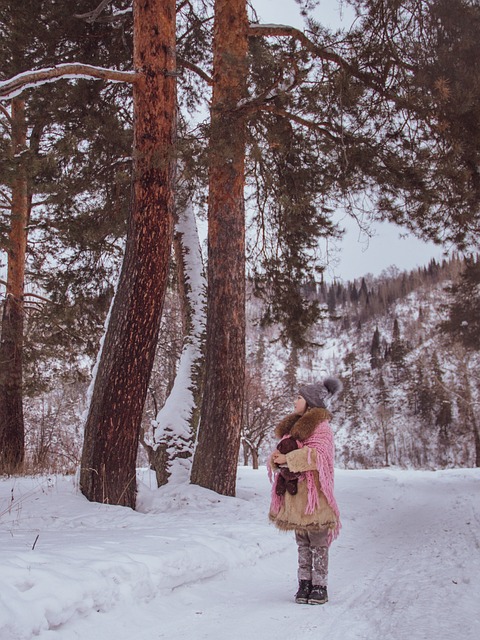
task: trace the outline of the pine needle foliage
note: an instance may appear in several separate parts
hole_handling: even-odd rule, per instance
[[[31,206],[28,234],[26,275],[26,290],[42,298],[28,298],[24,348],[25,375],[24,388],[29,395],[42,392],[57,378],[60,360],[68,363],[66,375],[84,375],[85,356],[93,357],[96,353],[121,256],[130,191],[132,124],[130,89],[119,84],[111,85],[79,79],[74,81],[64,80],[25,92],[28,137],[26,151],[29,195]],[[126,67],[131,56],[131,34],[127,28],[114,28],[109,23],[89,23],[76,17],[71,6],[56,2],[27,0],[20,4],[5,0],[0,0],[0,66],[2,80],[29,69],[41,68],[71,61],[79,61],[100,66]],[[0,115],[0,188],[7,197],[15,174],[15,163],[10,154],[8,107]],[[0,249],[8,250],[9,208],[0,208]],[[74,6],[78,14],[91,8],[91,3],[82,0]]]

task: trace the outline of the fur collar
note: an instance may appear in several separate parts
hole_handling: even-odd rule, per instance
[[[304,441],[310,437],[320,423],[331,419],[331,415],[326,409],[320,408],[313,408],[308,410],[305,414],[301,416],[297,414],[290,414],[279,423],[275,430],[275,435],[280,439],[288,433],[297,440]]]

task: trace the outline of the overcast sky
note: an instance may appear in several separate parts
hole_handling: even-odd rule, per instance
[[[347,217],[340,217],[340,226],[346,229],[346,233],[341,243],[336,247],[328,246],[329,264],[326,271],[327,279],[340,278],[344,280],[351,280],[369,273],[376,275],[393,265],[402,270],[426,265],[432,257],[442,259],[442,248],[419,240],[408,234],[406,230],[388,223],[375,223],[373,230],[374,236],[370,238],[361,233],[357,223]],[[303,29],[303,22],[296,0],[251,0],[261,22],[268,23],[289,24]],[[341,0],[320,0],[316,14],[317,20],[328,27],[347,27],[353,21],[353,11]]]

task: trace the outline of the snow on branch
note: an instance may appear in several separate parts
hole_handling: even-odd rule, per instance
[[[83,19],[88,22],[92,23],[96,21],[105,8],[110,4],[111,0],[102,0],[98,6],[92,11],[82,14],[75,14],[75,17],[79,19]]]
[[[0,189],[0,197],[9,205],[8,208],[11,208],[12,202],[12,200],[8,193],[2,189]]]
[[[121,71],[99,67],[91,65],[79,63],[64,63],[53,67],[30,71],[23,72],[8,80],[0,82],[0,100],[8,100],[18,95],[29,88],[58,80],[64,78],[70,79],[87,78],[108,80],[116,82],[121,82],[134,83],[140,75],[132,71]]]

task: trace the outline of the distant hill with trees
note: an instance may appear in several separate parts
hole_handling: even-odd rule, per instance
[[[334,422],[337,450],[337,464],[349,468],[375,467],[389,465],[429,469],[480,465],[480,445],[475,408],[478,404],[480,394],[478,320],[480,310],[479,257],[467,259],[454,256],[442,262],[432,261],[426,266],[406,273],[392,268],[378,277],[366,276],[351,282],[336,282],[307,285],[311,297],[319,300],[324,317],[312,328],[308,336],[310,344],[302,349],[282,347],[275,327],[262,328],[256,320],[261,316],[261,306],[255,299],[251,299],[249,343],[250,347],[249,368],[257,374],[256,391],[263,387],[284,390],[282,410],[289,411],[298,386],[333,373],[343,380],[344,389],[334,408]],[[279,415],[272,415],[273,423]]]

